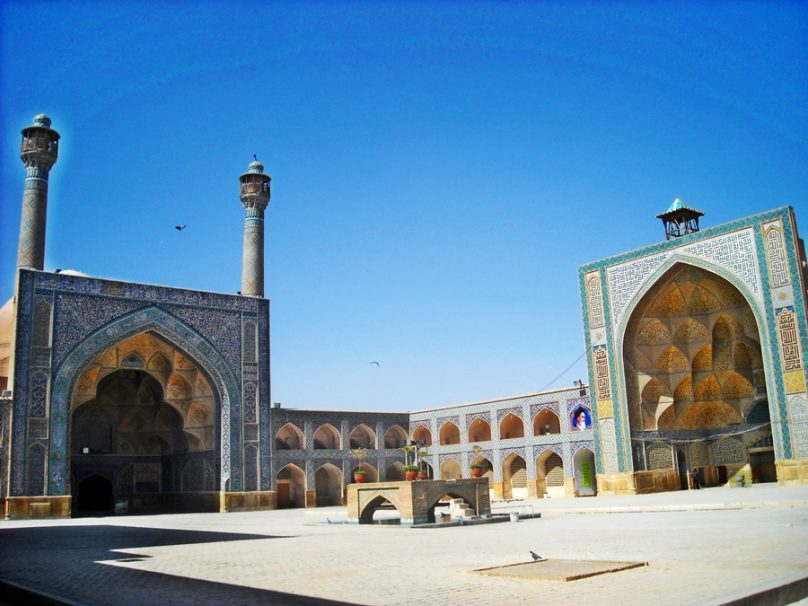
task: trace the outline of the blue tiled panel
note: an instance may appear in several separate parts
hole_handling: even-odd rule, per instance
[[[611,319],[610,294],[606,270],[617,265],[668,252],[719,236],[752,228],[763,301],[762,305],[753,301],[754,297],[747,296],[758,319],[759,329],[763,338],[762,347],[771,402],[780,421],[780,430],[774,428],[777,458],[790,458],[792,454],[788,428],[788,414],[782,379],[781,360],[776,331],[776,327],[761,229],[761,224],[777,219],[781,220],[793,285],[796,312],[802,352],[808,351],[808,327],[806,320],[804,293],[797,286],[800,282],[796,243],[794,239],[795,228],[790,207],[782,207],[694,233],[684,237],[662,242],[617,255],[579,267],[579,289],[589,369],[590,384],[595,380],[590,353],[592,348],[589,323],[589,306],[584,276],[591,271],[600,271],[605,316]],[[612,383],[612,396],[615,403],[615,426],[618,432],[618,463],[621,470],[630,470],[630,456],[622,450],[621,428],[627,427],[625,418],[626,404],[623,400],[621,377],[622,361],[618,359],[622,348],[614,340],[614,327],[609,319],[606,332]],[[746,287],[729,271],[721,275],[743,292],[748,292]],[[601,468],[599,440],[596,441],[598,473]]]
[[[85,365],[96,355],[121,340],[147,330],[156,332],[187,353],[206,372],[219,395],[218,403],[221,410],[222,394],[226,392],[228,405],[218,420],[226,419],[229,430],[224,436],[218,426],[219,442],[227,451],[221,453],[223,476],[229,476],[230,490],[242,490],[241,326],[242,316],[259,319],[259,386],[261,390],[260,421],[266,427],[268,415],[269,388],[268,301],[261,299],[109,281],[85,277],[21,270],[18,292],[15,388],[14,458],[12,465],[12,494],[23,495],[26,490],[26,434],[31,343],[33,319],[33,293],[54,298],[53,333],[50,366],[51,389],[50,440],[38,440],[49,448],[49,494],[66,494],[69,421],[68,400],[73,384]],[[264,436],[261,445],[262,459],[268,459],[268,440]],[[268,482],[268,471],[262,467],[262,485]]]

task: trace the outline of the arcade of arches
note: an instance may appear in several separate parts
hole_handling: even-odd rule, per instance
[[[678,263],[661,277],[639,302],[627,325],[623,347],[634,469],[640,472],[652,472],[652,481],[665,489],[687,487],[688,469],[699,468],[704,482],[709,485],[726,482],[728,474],[749,463],[754,481],[775,481],[774,459],[759,330],[753,311],[739,291],[723,278],[700,268]]]
[[[215,452],[216,440],[216,401],[209,382],[199,368],[181,352],[154,334],[142,333],[119,343],[100,354],[84,369],[75,384],[71,398],[71,478],[74,513],[177,511],[217,511],[219,483]]]

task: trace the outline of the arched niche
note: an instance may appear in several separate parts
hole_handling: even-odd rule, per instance
[[[159,399],[174,408],[182,416],[182,425],[189,437],[192,451],[214,449],[216,440],[216,401],[208,379],[202,369],[185,356],[172,344],[153,332],[145,331],[122,340],[99,353],[88,363],[74,384],[70,400],[72,411],[94,399],[101,403],[132,399],[142,402],[150,402]],[[120,382],[111,388],[106,387],[99,401],[97,396],[101,382],[118,371],[144,371],[153,381],[142,381],[137,385],[126,385]],[[184,361],[182,368],[176,368],[173,361],[179,358]]]
[[[412,432],[413,440],[417,442],[419,446],[432,446],[432,436],[430,431],[426,427],[422,426],[419,426]]]
[[[477,418],[468,425],[468,441],[471,443],[491,441],[491,426],[487,421],[481,418]]]
[[[315,485],[316,503],[317,507],[328,506],[342,505],[343,483],[343,479],[342,472],[337,467],[330,463],[326,463],[318,468],[315,472]]]
[[[314,449],[317,450],[341,450],[341,436],[339,431],[334,426],[329,423],[326,423],[317,428],[313,435]]]
[[[384,438],[384,447],[387,449],[395,449],[403,447],[407,442],[407,434],[401,426],[397,425],[394,425],[385,431]]]
[[[305,498],[306,482],[305,473],[301,468],[294,464],[288,464],[278,471],[276,482],[276,492],[277,506],[279,509],[286,508],[300,508],[305,506]]]
[[[276,432],[275,439],[275,446],[276,450],[299,450],[305,448],[305,437],[302,431],[293,423],[289,422],[284,425]]]
[[[507,413],[500,422],[500,439],[512,439],[524,437],[524,425],[520,417],[513,413]]]
[[[446,459],[441,467],[441,480],[454,480],[462,478],[462,470],[459,462],[454,459]]]
[[[353,428],[349,435],[350,449],[358,448],[376,449],[376,433],[363,423]]]
[[[502,465],[503,489],[503,498],[508,499],[522,499],[527,498],[527,469],[525,459],[518,455],[513,453],[503,460]]]
[[[405,470],[404,464],[399,461],[396,461],[389,465],[385,471],[385,477],[386,481],[403,481],[406,479]]]
[[[544,408],[535,415],[533,421],[533,435],[536,436],[558,434],[561,432],[561,427],[558,415],[553,411],[547,408]]]
[[[442,424],[439,431],[440,444],[443,445],[460,444],[460,432],[458,427],[452,421],[448,421]]]
[[[578,449],[575,453],[573,459],[575,482],[575,488],[577,496],[594,496],[597,492],[596,473],[594,453],[588,448],[583,447]],[[562,463],[562,473],[563,471],[563,461]]]
[[[564,471],[563,460],[557,453],[552,450],[546,450],[537,457],[536,464],[536,478],[537,494],[541,495],[546,494],[551,497],[563,497],[565,493],[564,486]]]
[[[709,454],[695,459],[687,445],[723,435],[737,434],[748,448],[757,435],[747,431],[745,414],[766,391],[765,369],[762,357],[760,329],[748,298],[728,279],[709,269],[687,262],[673,262],[644,292],[626,316],[622,344],[625,389],[635,471],[654,471],[654,486],[674,489],[680,487],[675,467],[691,468],[698,465],[708,475],[719,475]],[[653,364],[640,367],[635,363],[639,351]],[[675,445],[679,445],[676,456],[661,457],[658,453],[667,452]]]
[[[114,490],[112,481],[105,475],[98,473],[93,473],[81,479],[77,484],[76,503],[74,506],[74,510],[77,515],[108,515],[114,513]]]
[[[359,524],[365,524],[382,521],[392,524],[400,524],[400,513],[395,503],[392,502],[383,496],[379,495],[368,502],[359,514]]]
[[[72,415],[71,450],[72,455],[171,455],[189,452],[189,442],[183,426],[183,418],[179,411],[165,401],[159,381],[145,371],[132,369],[121,369],[107,375],[98,382],[96,397],[76,408]]]

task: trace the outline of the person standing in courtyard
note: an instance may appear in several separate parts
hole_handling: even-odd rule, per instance
[[[700,490],[700,473],[697,468],[693,468],[691,472],[691,480],[693,489]]]

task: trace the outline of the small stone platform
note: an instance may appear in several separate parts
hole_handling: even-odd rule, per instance
[[[435,522],[435,506],[445,497],[465,501],[465,508],[456,502],[455,506],[474,516],[485,516],[491,513],[488,478],[471,478],[454,480],[423,480],[350,484],[347,488],[347,518],[350,523],[371,523],[375,509],[391,505],[399,512],[401,525],[431,524]]]
[[[597,575],[616,572],[649,565],[645,562],[623,562],[583,560],[543,559],[538,561],[481,569],[474,571],[490,576],[517,578],[531,580],[544,580],[569,582]]]

